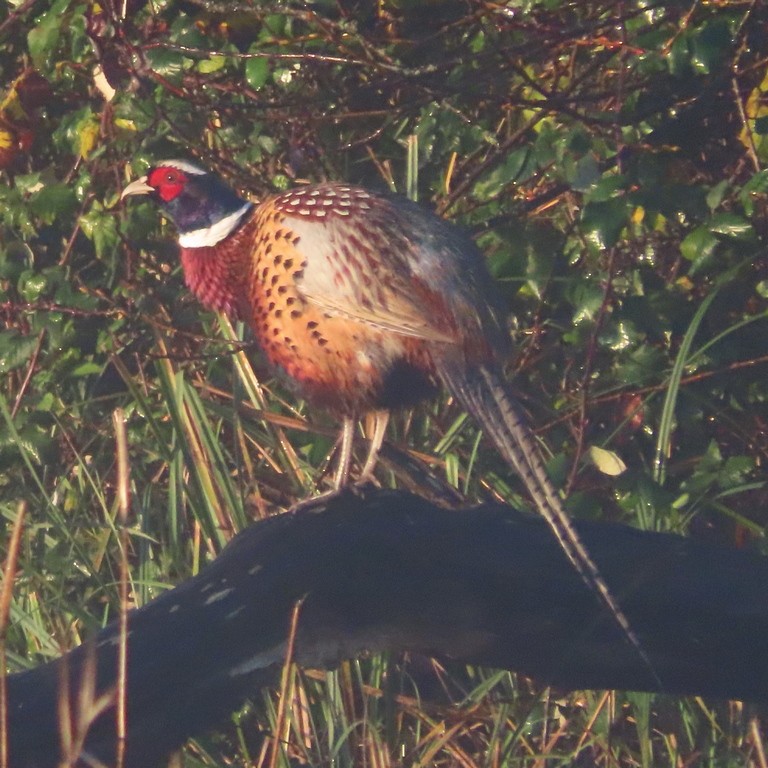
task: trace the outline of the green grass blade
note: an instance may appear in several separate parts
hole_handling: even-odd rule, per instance
[[[653,471],[654,480],[660,485],[665,484],[667,463],[671,450],[671,441],[674,424],[674,416],[683,373],[691,358],[690,352],[695,336],[698,331],[702,321],[717,293],[716,288],[702,302],[696,311],[683,338],[670,375],[660,420],[654,456]]]

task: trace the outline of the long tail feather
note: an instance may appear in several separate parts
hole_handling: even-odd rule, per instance
[[[624,613],[576,532],[546,472],[543,460],[534,437],[518,404],[509,393],[502,375],[492,367],[483,365],[468,367],[461,364],[441,365],[440,374],[449,390],[475,418],[493,441],[502,456],[520,476],[538,509],[556,536],[564,552],[584,581],[609,610],[624,634],[661,688],[661,682]]]

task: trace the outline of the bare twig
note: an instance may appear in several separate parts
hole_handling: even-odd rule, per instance
[[[25,0],[25,1],[9,14],[9,15],[0,25],[0,35],[6,32],[7,28],[11,26],[21,19],[34,5],[37,0]]]
[[[46,331],[44,327],[39,333],[36,345],[31,356],[24,379],[18,392],[11,412],[11,418],[15,418],[19,410],[24,394],[28,387],[37,364],[37,360],[39,356]]]

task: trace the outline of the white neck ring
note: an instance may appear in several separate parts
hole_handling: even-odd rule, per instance
[[[246,202],[242,207],[211,225],[211,226],[180,234],[178,239],[179,245],[183,248],[197,248],[214,246],[230,235],[238,225],[243,216],[249,211],[252,205],[250,202]]]

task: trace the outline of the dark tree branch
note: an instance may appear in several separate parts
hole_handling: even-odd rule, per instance
[[[212,727],[259,687],[275,682],[284,655],[290,615],[297,600],[303,598],[295,649],[296,661],[306,666],[330,666],[363,650],[410,649],[464,661],[516,670],[562,687],[653,690],[655,686],[646,668],[563,556],[545,523],[496,504],[450,512],[406,493],[371,491],[363,496],[351,493],[305,504],[300,510],[258,523],[239,535],[206,570],[129,616],[127,766],[154,766],[188,737]],[[748,552],[717,548],[679,537],[599,524],[580,523],[579,532],[627,614],[667,692],[768,702],[768,559]],[[62,702],[68,695],[74,739],[84,736],[83,753],[110,764],[115,754],[115,713],[111,703],[86,705],[115,687],[117,628],[114,624],[60,660],[8,678],[10,763],[13,768],[55,766],[60,760]],[[95,695],[83,696],[89,681],[97,686]]]

